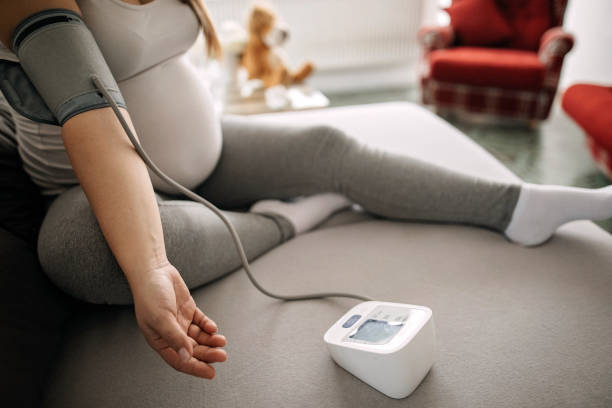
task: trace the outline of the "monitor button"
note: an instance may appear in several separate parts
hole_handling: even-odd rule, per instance
[[[349,328],[355,324],[361,317],[361,315],[357,315],[357,314],[352,316],[341,326],[344,328]]]

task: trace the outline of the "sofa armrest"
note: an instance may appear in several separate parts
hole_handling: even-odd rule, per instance
[[[449,25],[450,26],[427,26],[421,27],[418,33],[418,40],[423,48],[425,54],[437,49],[441,49],[450,47],[454,41],[455,36],[453,27]]]

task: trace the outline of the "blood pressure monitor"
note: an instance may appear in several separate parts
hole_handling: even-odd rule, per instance
[[[420,383],[432,366],[435,356],[435,337],[432,313],[431,309],[423,306],[375,301],[369,301],[356,305],[325,332],[324,340],[333,359],[342,367],[377,390],[392,398],[404,398],[411,394]]]

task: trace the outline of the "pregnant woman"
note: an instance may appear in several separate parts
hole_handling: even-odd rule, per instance
[[[497,230],[516,243],[533,246],[545,242],[561,224],[576,219],[602,219],[612,216],[612,188],[594,190],[496,182],[469,176],[406,157],[368,148],[336,128],[320,125],[293,127],[262,123],[240,117],[217,118],[209,91],[185,56],[202,28],[212,57],[220,54],[219,43],[207,12],[200,0],[35,0],[24,2],[1,0],[0,27],[1,59],[18,61],[11,37],[27,17],[49,9],[66,9],[86,22],[129,108],[121,111],[154,161],[165,173],[224,209],[238,231],[250,259],[311,228],[352,201],[369,212],[396,220],[423,220],[471,224]],[[95,303],[134,304],[137,321],[148,343],[175,369],[204,378],[215,376],[211,363],[226,361],[225,338],[217,332],[217,325],[198,308],[187,289],[200,286],[237,268],[240,264],[230,238],[221,221],[201,205],[177,197],[169,186],[148,172],[110,108],[103,106],[75,113],[59,126],[34,122],[9,105],[10,94],[0,98],[0,114],[13,122],[16,143],[26,171],[47,198],[48,210],[39,237],[39,257],[44,270],[60,288],[78,298]],[[280,201],[303,195],[313,195],[295,203]],[[83,60],[73,66],[87,66],[86,56],[70,55]]]

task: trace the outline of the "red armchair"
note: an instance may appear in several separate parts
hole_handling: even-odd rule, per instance
[[[448,11],[451,17],[451,25],[443,27],[423,27],[419,32],[419,40],[423,49],[423,60],[421,76],[422,102],[431,105],[441,112],[465,112],[497,118],[501,117],[529,121],[547,119],[554,99],[564,58],[573,46],[574,38],[561,28],[567,0],[454,0]]]

